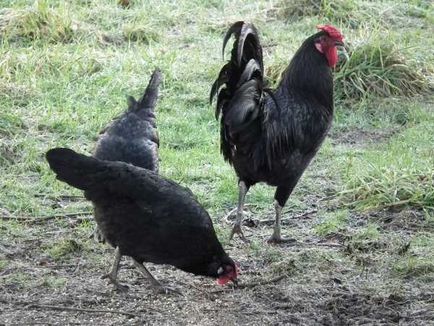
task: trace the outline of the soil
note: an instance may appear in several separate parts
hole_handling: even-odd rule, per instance
[[[332,130],[330,133],[330,137],[334,145],[340,145],[356,147],[365,147],[369,145],[384,142],[398,132],[399,132],[399,128],[384,129],[368,130],[360,128],[351,128],[350,130],[338,131]]]
[[[176,287],[184,295],[155,293],[127,258],[123,259],[120,280],[130,288],[126,293],[118,292],[101,277],[109,268],[113,252],[108,246],[96,243],[80,230],[80,224],[88,221],[70,217],[51,219],[38,223],[24,222],[26,237],[8,235],[8,242],[0,246],[0,259],[9,261],[0,274],[0,325],[138,325],[143,324],[160,325],[429,325],[434,319],[434,292],[409,279],[394,284],[378,265],[376,254],[386,255],[388,251],[379,245],[372,254],[372,264],[362,267],[354,263],[346,243],[348,236],[336,235],[320,240],[311,230],[321,217],[313,208],[302,214],[284,214],[284,230],[298,241],[289,245],[273,246],[264,243],[272,230],[268,223],[257,223],[263,219],[272,219],[272,215],[258,218],[251,228],[245,226],[246,234],[253,242],[250,246],[237,239],[227,246],[227,251],[241,263],[240,288],[217,286],[213,280],[187,274],[169,266],[147,265],[156,278],[164,284]],[[421,223],[419,213],[408,211],[407,213],[377,212],[372,215],[353,215],[349,224],[359,227],[373,218],[383,222],[385,232],[401,232],[408,235]],[[55,239],[68,239],[77,243],[76,250],[60,261],[50,258],[45,249]]]

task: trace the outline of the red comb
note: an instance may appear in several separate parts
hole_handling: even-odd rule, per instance
[[[338,41],[343,42],[344,37],[343,36],[339,30],[335,27],[331,25],[317,25],[317,29],[321,30],[325,32],[332,38]]]

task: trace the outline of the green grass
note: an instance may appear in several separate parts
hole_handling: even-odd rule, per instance
[[[44,151],[53,146],[68,146],[85,153],[91,153],[99,130],[126,107],[125,95],[140,96],[152,70],[157,66],[162,69],[165,79],[157,111],[161,142],[162,173],[191,188],[205,206],[215,214],[232,206],[237,198],[236,180],[232,169],[222,161],[218,147],[218,124],[213,118],[213,110],[207,103],[208,88],[222,63],[219,52],[223,30],[238,17],[251,18],[260,28],[264,45],[277,44],[266,51],[266,66],[274,82],[298,44],[311,33],[319,20],[331,20],[342,28],[351,46],[351,59],[336,73],[337,109],[335,128],[340,132],[356,128],[369,131],[407,127],[388,143],[357,151],[338,147],[321,152],[317,161],[327,158],[327,165],[342,167],[336,174],[347,201],[359,208],[387,207],[401,203],[419,208],[432,208],[431,135],[429,131],[433,123],[432,110],[425,105],[426,97],[413,97],[420,93],[426,94],[433,76],[429,34],[411,29],[403,40],[393,26],[382,22],[372,25],[346,27],[339,15],[349,12],[371,16],[379,10],[399,18],[401,6],[392,6],[387,1],[378,6],[365,1],[351,1],[341,8],[329,1],[318,1],[319,10],[298,12],[298,20],[290,23],[281,21],[278,14],[271,25],[265,22],[273,6],[263,2],[253,6],[245,2],[228,5],[181,2],[177,6],[162,3],[157,6],[147,6],[147,1],[135,1],[129,9],[104,1],[67,3],[42,1],[6,2],[0,17],[1,89],[0,149],[2,178],[0,186],[4,190],[0,197],[5,208],[14,214],[47,215],[53,211],[32,194],[58,195],[77,192],[55,181],[43,158]],[[256,187],[247,198],[261,209],[270,210],[272,193],[269,187]],[[422,1],[408,3],[405,8],[424,25],[432,19],[432,8]],[[276,6],[288,10],[297,3],[281,2]],[[303,203],[296,190],[293,203]],[[226,14],[222,20],[219,12],[223,7]],[[420,37],[426,37],[426,44],[421,44]],[[419,56],[422,52],[427,56],[424,61]]]
[[[434,279],[434,237],[429,233],[420,233],[411,240],[408,252],[397,260],[393,266],[393,270],[399,275],[409,278],[419,278],[427,282],[432,282]]]
[[[330,213],[325,216],[318,225],[315,226],[315,231],[318,235],[323,237],[335,234],[341,231],[344,231],[348,220],[348,210],[342,210],[336,212]]]
[[[348,157],[346,162],[344,178],[346,182],[344,193],[350,202],[359,208],[379,208],[408,205],[419,208],[434,209],[434,176],[433,169],[434,163],[433,146],[434,138],[432,132],[433,119],[431,119],[409,128],[385,145],[375,147],[366,151],[361,155]]]
[[[53,289],[60,288],[64,288],[67,283],[67,279],[63,277],[47,276],[47,278],[46,276],[42,282],[42,285]]]
[[[8,261],[6,260],[0,260],[0,272],[4,270],[8,265]]]
[[[393,40],[394,35],[374,30],[367,40],[362,40],[360,44],[356,44],[349,52],[350,58],[340,68],[335,78],[337,94],[338,99],[358,100],[359,101],[363,98],[375,96],[380,97],[401,96],[412,96],[432,92],[434,87],[427,78],[421,71],[426,70],[427,67],[418,67],[403,56],[402,51],[397,47],[400,43]]]
[[[79,253],[83,251],[83,245],[76,241],[72,239],[65,239],[55,243],[51,243],[50,247],[46,250],[49,255],[49,256],[55,260],[62,260],[69,257],[72,253],[73,254]]]

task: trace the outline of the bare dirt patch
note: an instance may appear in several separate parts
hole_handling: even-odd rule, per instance
[[[340,144],[343,145],[355,147],[365,147],[373,144],[380,143],[386,141],[398,132],[399,132],[399,128],[387,129],[368,130],[360,128],[353,128],[349,130],[337,131],[331,131],[329,135],[334,145]]]
[[[434,320],[433,308],[434,298],[433,286],[411,278],[393,277],[386,263],[395,253],[391,248],[366,247],[364,251],[348,252],[348,233],[376,218],[384,227],[383,233],[402,232],[402,224],[396,232],[384,215],[352,215],[346,235],[320,238],[311,230],[322,218],[322,214],[313,209],[304,214],[285,213],[285,233],[298,240],[290,246],[270,246],[264,242],[272,230],[268,222],[262,222],[246,230],[252,242],[249,246],[236,239],[227,249],[240,263],[242,272],[240,288],[216,286],[212,280],[186,274],[168,266],[150,266],[151,271],[161,282],[177,287],[184,295],[156,295],[128,260],[124,259],[119,279],[130,287],[127,293],[116,292],[101,277],[108,267],[112,258],[112,249],[91,241],[78,223],[65,223],[64,219],[54,219],[39,223],[21,222],[27,237],[15,233],[18,226],[10,221],[2,221],[2,228],[7,236],[0,253],[1,322],[8,325],[60,324],[129,325],[136,324],[199,325],[268,325],[426,325]],[[50,248],[66,239],[72,239],[80,245],[57,260],[50,256]],[[394,222],[399,221],[402,213],[388,212]],[[271,212],[257,220],[272,220]],[[406,234],[409,238],[414,230],[410,227]]]

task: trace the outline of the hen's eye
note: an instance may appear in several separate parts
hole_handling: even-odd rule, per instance
[[[221,275],[224,271],[225,270],[221,267],[219,267],[219,269],[217,271],[218,275]]]

